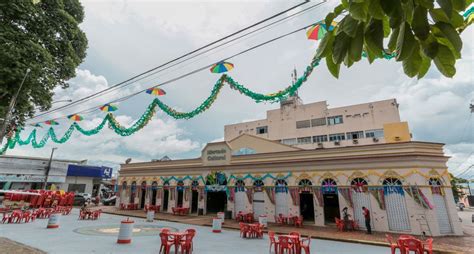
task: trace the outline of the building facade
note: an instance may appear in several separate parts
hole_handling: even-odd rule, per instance
[[[118,201],[116,205],[134,203],[143,208],[146,204],[159,205],[162,212],[171,212],[172,207],[189,207],[192,214],[211,214],[217,212],[229,212],[234,217],[239,212],[253,212],[255,217],[266,215],[270,221],[274,221],[274,216],[283,215],[302,215],[305,223],[320,226],[333,225],[335,218],[341,216],[343,207],[347,207],[354,220],[363,228],[362,205],[370,210],[372,221],[372,228],[377,231],[414,234],[441,235],[463,235],[453,198],[446,163],[448,158],[443,154],[443,144],[422,142],[398,142],[307,150],[246,134],[241,135],[225,142],[210,143],[202,150],[201,158],[177,160],[122,164],[118,181]]]
[[[65,181],[64,189],[70,192],[89,193],[87,194],[97,195],[98,191],[103,180],[110,180],[112,177],[112,168],[102,166],[78,165],[70,164],[68,167],[67,174],[66,183]]]
[[[407,123],[400,120],[398,105],[395,99],[386,100],[329,109],[326,101],[307,104],[302,104],[298,97],[291,97],[287,100],[282,102],[279,109],[269,110],[265,119],[248,122],[226,125],[224,131],[224,140],[229,141],[243,134],[249,134],[305,149],[328,148],[334,147],[364,145],[383,143],[397,141],[407,141],[411,140]]]

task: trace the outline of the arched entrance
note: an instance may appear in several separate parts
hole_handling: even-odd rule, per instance
[[[155,180],[153,183],[152,181],[151,189],[152,193],[150,202],[152,206],[153,205],[156,205],[157,193],[158,188],[158,184]]]
[[[245,187],[245,182],[242,180],[240,179],[236,181],[235,186],[235,194],[234,198],[235,206],[235,214],[237,214],[240,212],[247,212],[246,209],[246,199],[247,199]]]
[[[165,181],[163,184],[163,191],[162,206],[163,211],[168,211],[169,197],[169,181]]]
[[[410,231],[410,223],[406,203],[404,191],[402,187],[402,182],[397,178],[388,177],[383,182],[384,188],[384,192],[386,207],[389,229],[392,231]]]
[[[227,192],[226,194],[227,186],[227,181],[226,177],[224,173],[216,172],[207,176],[206,181],[206,213],[211,213],[224,212],[226,208],[227,204]]]
[[[125,180],[122,184],[122,187],[120,195],[120,203],[122,203],[123,204],[127,197],[127,183]]]
[[[258,179],[254,181],[253,186],[254,190],[253,197],[253,210],[255,218],[259,218],[260,215],[266,215],[265,208],[265,200],[264,196],[265,194],[263,189],[264,187],[264,183],[262,180]]]
[[[197,213],[198,209],[199,189],[198,191],[199,186],[199,182],[197,180],[193,180],[191,184],[192,195],[191,200],[191,213]]]
[[[431,188],[435,210],[441,234],[448,234],[452,233],[452,228],[448,211],[446,205],[442,184],[439,178],[429,178],[429,184]]]
[[[278,179],[275,184],[275,215],[277,216],[281,215],[286,216],[288,215],[288,191],[287,182],[283,179]]]
[[[140,190],[141,190],[140,193],[140,208],[143,209],[144,209],[146,200],[146,193],[147,185],[146,181],[144,181],[141,183]]]
[[[311,190],[312,182],[308,179],[301,179],[298,184],[300,193],[299,192],[300,204],[300,215],[303,216],[303,220],[308,221],[312,221],[313,223],[315,218],[314,213],[314,201],[313,194]]]
[[[177,182],[177,189],[176,187],[177,195],[176,206],[179,207],[183,207],[184,188],[184,182],[181,180]]]
[[[331,178],[327,178],[322,181],[322,189],[324,205],[324,212],[325,222],[330,223],[335,223],[335,217],[340,218],[339,200],[338,197],[337,188],[337,184],[335,180]]]
[[[360,228],[365,229],[365,219],[363,214],[362,207],[365,207],[371,211],[371,207],[370,198],[367,187],[368,183],[366,179],[358,177],[359,178],[355,178],[351,181],[352,197],[354,213],[354,219],[358,224]]]
[[[136,181],[133,181],[131,185],[130,203],[130,204],[134,204],[135,202],[135,198],[137,190]]]

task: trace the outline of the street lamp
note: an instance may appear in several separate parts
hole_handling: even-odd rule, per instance
[[[53,147],[51,151],[51,153],[47,168],[46,169],[45,176],[45,180],[43,185],[43,189],[46,190],[47,186],[48,179],[50,170],[51,168],[52,160],[54,152],[57,148],[58,147]]]

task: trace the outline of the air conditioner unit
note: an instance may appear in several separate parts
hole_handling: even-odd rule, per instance
[[[378,138],[374,137],[373,138],[373,142],[378,142],[380,140]]]
[[[335,141],[334,144],[334,145],[338,145],[336,146],[340,145],[340,142],[339,141]]]
[[[359,143],[357,139],[353,139],[353,144],[358,144]]]
[[[323,142],[322,144],[321,142],[317,144],[319,148],[323,148]]]

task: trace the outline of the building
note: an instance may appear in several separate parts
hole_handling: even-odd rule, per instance
[[[372,228],[377,231],[413,234],[442,235],[462,235],[462,228],[459,222],[451,188],[446,163],[448,159],[443,152],[443,144],[411,141],[383,142],[367,145],[352,145],[334,148],[308,150],[248,134],[242,133],[238,136],[226,141],[207,144],[202,151],[201,158],[122,164],[118,180],[117,205],[137,204],[142,209],[148,204],[161,206],[161,212],[171,212],[174,206],[190,207],[190,212],[198,215],[225,212],[234,217],[239,212],[253,212],[255,217],[266,215],[271,222],[278,215],[302,215],[305,223],[320,226],[334,225],[335,218],[341,216],[343,207],[349,207],[349,212],[363,229],[362,205],[368,207],[371,212]]]
[[[64,189],[70,192],[88,193],[93,195],[97,195],[99,189],[101,184],[103,184],[103,180],[111,180],[113,171],[112,168],[102,166],[78,165],[70,164],[68,167],[67,174],[66,183],[65,181]]]
[[[306,149],[327,148],[345,146],[365,145],[397,141],[407,141],[411,139],[407,123],[400,120],[398,105],[395,99],[386,100],[329,109],[326,101],[307,104],[302,104],[298,97],[289,97],[291,98],[282,102],[279,109],[267,111],[266,119],[228,125],[224,129],[224,140],[229,141],[244,133],[261,137],[286,144]]]

